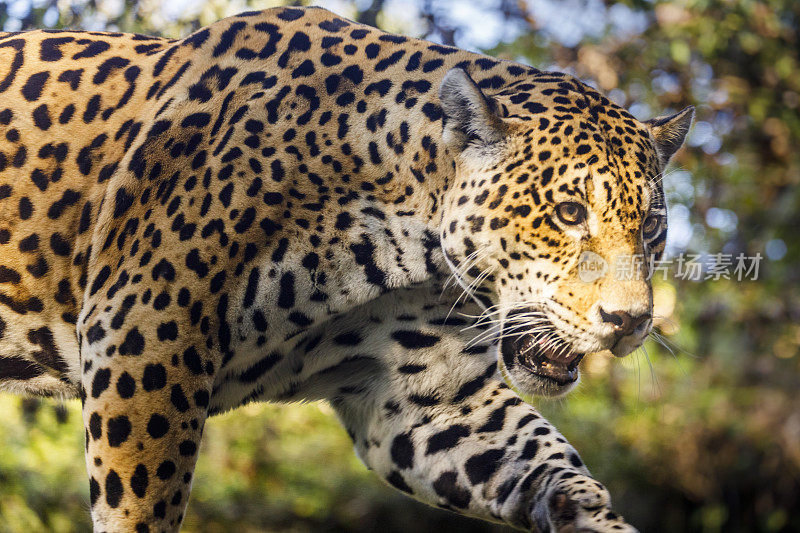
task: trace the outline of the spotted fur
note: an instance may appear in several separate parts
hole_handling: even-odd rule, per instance
[[[562,394],[573,386],[582,354],[607,349],[623,356],[641,343],[650,326],[651,294],[647,279],[579,281],[578,259],[586,250],[608,259],[633,253],[656,257],[664,247],[665,215],[660,173],[687,133],[692,111],[643,123],[573,77],[382,32],[319,9],[279,8],[226,19],[180,40],[116,33],[49,31],[0,34],[0,388],[18,393],[82,399],[93,520],[97,531],[174,531],[180,527],[206,417],[252,401],[328,400],[336,409],[365,463],[398,489],[434,506],[538,531],[632,531],[609,507],[608,493],[589,473],[572,446],[516,394]]]

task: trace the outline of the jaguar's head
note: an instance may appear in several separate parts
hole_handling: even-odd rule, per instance
[[[558,396],[572,390],[578,378],[578,364],[585,354],[606,350],[623,357],[640,346],[652,328],[652,294],[648,271],[664,250],[667,225],[665,204],[661,181],[664,167],[683,142],[694,115],[691,106],[672,116],[641,122],[591,88],[564,74],[540,73],[491,95],[485,94],[464,70],[452,69],[439,87],[445,118],[443,142],[455,156],[455,179],[445,202],[441,232],[444,252],[462,287],[485,307],[484,320],[500,336],[497,359],[508,383],[523,394]]]

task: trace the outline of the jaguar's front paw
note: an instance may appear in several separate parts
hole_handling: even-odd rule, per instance
[[[614,513],[610,507],[610,496],[608,490],[601,484],[592,478],[578,473],[571,473],[563,476],[546,491],[542,498],[537,500],[532,509],[531,516],[535,531],[543,533],[636,533],[636,529],[626,523],[622,517]]]

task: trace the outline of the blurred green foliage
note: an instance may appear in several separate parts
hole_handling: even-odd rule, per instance
[[[418,531],[419,524],[442,531],[454,528],[466,532],[501,530],[477,521],[457,516],[419,504],[383,484],[360,463],[353,451],[351,440],[326,404],[265,405],[254,404],[212,419],[207,423],[191,499],[182,531],[215,533],[277,531],[285,532]],[[68,403],[66,408],[0,394],[0,529],[0,533],[66,533],[90,531],[88,484],[85,473],[80,405],[77,401]]]
[[[567,70],[600,87],[641,119],[694,103],[698,120],[687,144],[663,180],[670,205],[670,257],[680,253],[764,255],[757,280],[686,281],[672,275],[656,283],[656,304],[663,344],[654,342],[622,362],[588,357],[582,386],[566,400],[537,405],[575,445],[596,476],[610,487],[617,509],[644,531],[761,532],[800,531],[800,153],[800,3],[793,0],[630,0],[616,3],[598,0],[490,0],[338,1],[329,5],[342,14],[392,30],[471,47],[478,41],[492,54],[547,68]],[[209,421],[185,531],[499,531],[503,529],[429,509],[385,487],[354,458],[348,437],[324,405],[252,406]],[[86,531],[89,527],[79,410],[0,396],[0,532]],[[10,30],[37,27],[83,27],[179,35],[239,10],[271,6],[257,0],[187,2],[17,0],[0,4],[0,25]]]

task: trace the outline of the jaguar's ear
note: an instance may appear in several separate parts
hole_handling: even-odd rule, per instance
[[[461,151],[471,142],[489,145],[502,140],[504,136],[504,127],[503,123],[495,111],[495,104],[487,98],[465,70],[458,68],[453,68],[447,72],[439,88],[439,96],[444,116],[443,141],[448,147],[457,152]]]
[[[646,122],[649,128],[662,168],[666,166],[671,158],[682,145],[688,132],[694,117],[694,106],[688,106],[676,114],[654,118]]]

